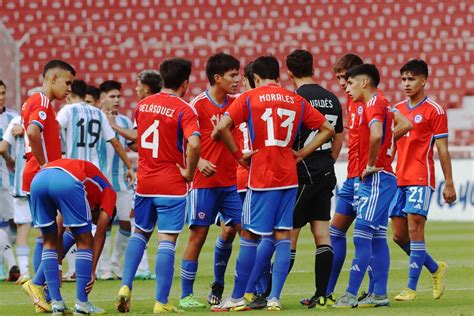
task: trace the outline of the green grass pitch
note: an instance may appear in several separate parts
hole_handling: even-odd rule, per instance
[[[390,239],[391,263],[389,285],[389,293],[391,300],[391,308],[340,310],[309,310],[299,305],[299,300],[311,294],[314,289],[313,263],[314,259],[314,245],[308,229],[304,229],[298,246],[295,266],[284,287],[281,301],[283,309],[280,313],[290,315],[308,313],[320,313],[336,315],[431,315],[474,315],[474,223],[450,222],[428,222],[426,236],[428,250],[435,259],[446,261],[449,266],[447,274],[446,291],[441,300],[434,300],[431,295],[431,278],[426,268],[422,273],[419,284],[417,300],[410,302],[395,302],[392,297],[406,286],[408,258]],[[34,314],[34,309],[29,299],[19,286],[11,283],[0,282],[0,315],[27,315]],[[213,225],[200,257],[199,268],[195,286],[195,294],[201,301],[205,301],[209,285],[212,281],[213,261],[213,247],[219,229]],[[151,314],[154,302],[155,281],[135,281],[130,315],[139,314]],[[107,310],[107,314],[115,314],[114,299],[121,281],[97,281],[90,297],[91,301]],[[175,276],[170,298],[171,303],[178,303],[180,288],[180,260],[188,236],[186,228],[178,242],[175,270]],[[348,256],[335,292],[340,295],[347,285],[349,265],[353,257],[352,239],[348,238]],[[236,255],[238,251],[238,242],[236,242],[227,273],[225,295],[229,294],[232,286]],[[62,292],[68,306],[72,307],[75,295],[75,283],[63,284]],[[149,245],[150,266],[154,269],[154,256],[157,244],[155,233]],[[210,314],[209,309],[188,311],[195,314]],[[266,313],[267,311],[247,312],[247,314]],[[366,289],[366,279],[360,290]]]

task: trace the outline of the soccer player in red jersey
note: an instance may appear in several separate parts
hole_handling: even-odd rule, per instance
[[[72,233],[77,244],[76,263],[76,302],[74,308],[74,314],[85,314],[106,313],[103,309],[97,307],[88,301],[88,293],[92,288],[93,281],[92,276],[103,246],[107,228],[112,218],[116,201],[116,194],[108,180],[92,162],[75,159],[59,159],[42,166],[42,170],[35,176],[31,184],[30,199],[33,221],[43,234],[44,242],[41,265],[33,279],[23,284],[23,289],[32,297],[34,304],[43,310],[62,315],[67,309],[60,292],[60,265],[63,256],[58,256],[57,247],[58,240],[62,239],[63,226],[69,228]],[[46,302],[43,291],[45,280],[52,300],[51,306]],[[93,215],[97,215],[97,228],[95,237],[91,236]],[[56,217],[59,209],[63,223],[57,222]]]
[[[437,262],[427,253],[424,237],[424,228],[429,208],[432,193],[435,187],[433,152],[434,145],[436,145],[445,180],[443,195],[445,202],[450,203],[456,201],[456,193],[452,177],[452,168],[447,139],[448,135],[447,118],[446,113],[442,106],[426,96],[424,89],[428,76],[428,66],[424,61],[415,59],[408,62],[400,68],[401,80],[408,100],[398,103],[395,107],[412,122],[414,128],[396,143],[398,157],[396,170],[398,189],[392,205],[391,216],[395,242],[410,256],[408,282],[407,288],[394,298],[400,301],[410,301],[416,299],[416,288],[423,265],[432,273],[433,283],[433,297],[438,300],[444,292],[447,264],[443,262]]]
[[[242,219],[243,224],[235,276],[233,294],[218,305],[211,308],[212,311],[242,310],[246,308],[243,296],[253,266],[268,262],[274,251],[264,253],[256,251],[260,236],[274,235],[276,240],[275,249],[275,258],[272,277],[272,288],[267,305],[269,310],[281,310],[279,299],[287,274],[290,262],[290,232],[292,228],[293,213],[298,185],[296,163],[320,146],[334,135],[334,130],[322,115],[300,96],[279,86],[279,62],[274,56],[262,56],[253,61],[252,70],[257,88],[245,92],[236,99],[220,122],[213,137],[222,141],[229,149],[236,160],[244,166],[250,165],[249,186],[244,204]],[[243,122],[248,122],[253,151],[247,154],[242,154],[231,133],[232,126],[237,126]],[[295,153],[292,149],[293,142],[302,123],[306,128],[319,129],[319,132],[310,144]]]
[[[363,304],[367,306],[388,306],[387,286],[390,257],[386,240],[386,229],[390,199],[396,191],[396,179],[391,166],[391,155],[394,120],[394,113],[390,110],[388,101],[378,93],[377,88],[380,81],[380,76],[376,67],[371,64],[363,64],[352,68],[347,71],[347,91],[354,101],[362,101],[363,105],[360,109],[358,171],[361,181],[358,191],[357,213],[354,232],[355,257],[352,262],[349,283],[345,294],[338,299],[333,306],[339,308],[358,307],[357,293],[370,262],[374,273],[374,288],[369,302]],[[371,257],[378,258],[371,262]]]
[[[190,105],[181,99],[187,91],[191,72],[191,61],[180,58],[173,58],[161,62],[160,71],[165,85],[160,93],[144,98],[137,106],[135,114],[138,137],[138,170],[135,206],[135,231],[130,238],[127,245],[122,283],[117,298],[116,306],[119,312],[129,312],[130,306],[132,283],[146,246],[156,224],[158,224],[158,251],[156,257],[156,301],[152,312],[156,313],[181,311],[168,302],[168,298],[174,272],[175,245],[179,234],[184,226],[186,201],[189,188],[188,182],[192,181],[199,158],[200,146],[200,136],[197,115]]]
[[[236,230],[239,231],[242,211],[242,203],[237,192],[236,181],[236,172],[237,164],[223,143],[214,141],[210,136],[217,124],[234,100],[230,95],[238,92],[240,77],[239,71],[240,63],[235,57],[224,53],[217,53],[209,58],[206,64],[206,74],[211,87],[196,97],[191,103],[197,113],[201,130],[201,154],[189,199],[188,220],[190,231],[189,239],[183,254],[181,265],[181,278],[182,290],[180,304],[182,308],[206,307],[193,296],[193,286],[198,266],[198,258],[207,236],[210,227],[219,212],[225,224],[233,228],[233,232],[219,235],[215,245],[214,279],[208,299],[210,304],[216,304],[220,303],[224,286],[224,278],[226,267],[232,251],[232,244]]]

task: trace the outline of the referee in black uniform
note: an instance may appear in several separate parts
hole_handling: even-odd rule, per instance
[[[313,56],[308,51],[297,49],[287,56],[286,62],[289,76],[297,88],[296,92],[307,100],[334,126],[336,133],[333,138],[305,158],[297,164],[299,187],[294,214],[294,220],[291,238],[291,256],[290,272],[295,259],[297,241],[301,228],[309,222],[316,246],[315,263],[315,284],[316,290],[314,296],[309,299],[305,299],[300,302],[310,307],[325,308],[327,301],[325,296],[332,265],[333,253],[330,240],[329,227],[331,200],[336,183],[334,164],[340,152],[342,145],[343,119],[341,105],[336,96],[313,81]],[[301,127],[293,146],[294,151],[304,147],[306,143],[311,141],[317,132]]]

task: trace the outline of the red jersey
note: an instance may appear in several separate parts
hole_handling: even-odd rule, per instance
[[[359,131],[360,114],[363,113],[363,104],[360,102],[355,102],[348,94],[347,113],[348,114],[347,121],[347,127],[349,131],[348,152],[347,178],[353,178],[359,176],[359,170],[358,157],[359,152],[358,144],[359,140],[358,129]]]
[[[114,210],[116,203],[116,193],[107,179],[95,165],[88,161],[73,159],[59,159],[47,164],[45,168],[57,168],[66,172],[78,181],[82,182],[84,184],[87,195],[87,199],[91,209],[98,207],[102,209],[108,214],[110,218],[113,217]]]
[[[359,130],[359,177],[362,173],[368,164],[368,159],[370,143],[370,127],[373,123],[378,122],[382,123],[383,133],[382,142],[378,156],[375,163],[375,167],[381,167],[388,172],[393,173],[393,170],[391,166],[391,153],[393,134],[394,114],[390,109],[390,105],[387,99],[381,95],[377,94],[370,99],[363,107],[360,119]]]
[[[193,135],[200,135],[196,113],[185,101],[175,95],[164,93],[157,93],[142,100],[138,103],[135,113],[138,137],[138,165],[136,194],[142,196],[186,196],[188,191],[187,181],[182,176],[176,164],[184,167],[186,163],[185,151],[187,139]]]
[[[29,97],[23,105],[21,110],[22,124],[24,132],[24,138],[26,162],[23,174],[23,179],[22,190],[28,194],[30,191],[30,186],[33,178],[40,169],[40,167],[36,159],[32,153],[28,137],[26,132],[29,125],[31,124],[35,124],[41,128],[41,139],[46,162],[54,161],[62,157],[59,127],[53,108],[48,98],[42,93],[38,92]]]
[[[436,139],[448,137],[447,115],[443,107],[427,97],[417,105],[411,107],[408,101],[404,101],[397,104],[396,109],[412,123],[413,129],[400,138],[396,143],[398,156],[396,169],[397,179],[398,186],[406,186],[411,185],[435,187],[435,173],[433,157],[433,147]]]
[[[247,123],[243,122],[236,128],[234,129],[234,133],[235,139],[239,147],[243,154],[250,152],[251,148],[250,139],[250,135],[247,127]],[[249,174],[249,170],[239,164],[237,166],[237,170],[236,174],[237,178],[237,192],[245,192],[247,189]]]
[[[235,99],[229,95],[223,105],[216,104],[211,98],[206,90],[195,98],[191,103],[191,105],[197,113],[199,121],[199,125],[201,130],[201,152],[200,157],[209,161],[216,166],[217,172],[210,177],[204,176],[197,168],[193,183],[193,188],[203,188],[226,187],[236,185],[236,172],[237,164],[232,155],[223,142],[212,140],[211,135],[215,127]]]
[[[274,84],[269,84],[245,92],[235,100],[227,112],[233,121],[235,126],[239,126],[243,121],[248,123],[252,149],[258,151],[252,156],[249,179],[249,187],[254,190],[267,190],[292,188],[298,186],[296,163],[292,150],[292,146],[301,124],[310,129],[318,129],[326,120],[324,116],[310,105],[308,101],[297,94]]]

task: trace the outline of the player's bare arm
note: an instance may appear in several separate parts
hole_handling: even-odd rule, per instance
[[[128,183],[132,184],[135,182],[135,174],[133,170],[133,166],[127,155],[126,151],[120,143],[116,138],[110,139],[110,143],[119,156],[126,166],[127,168],[126,179],[130,182]]]
[[[395,110],[394,114],[394,118],[395,126],[393,133],[394,142],[398,141],[398,140],[408,132],[413,129],[413,126],[411,122],[404,116],[399,112]]]
[[[41,129],[38,125],[34,124],[30,124],[27,128],[26,132],[29,140],[29,144],[31,148],[32,153],[41,167],[46,164],[46,160],[44,154],[44,149],[42,144],[41,133]]]
[[[188,143],[186,153],[186,168],[182,168],[178,163],[177,165],[182,175],[187,181],[192,182],[195,172],[195,170],[198,164],[200,153],[200,137],[196,135],[193,135],[188,138]]]
[[[209,177],[213,176],[217,171],[216,167],[218,167],[206,159],[200,158],[197,166],[200,171],[204,176]]]
[[[308,155],[313,152],[319,147],[323,144],[327,142],[329,139],[335,135],[335,131],[333,126],[327,121],[319,128],[319,131],[311,142],[307,145],[301,149],[297,151],[293,151],[296,162],[300,162],[303,159]]]
[[[436,139],[436,145],[440,162],[444,176],[445,180],[445,186],[443,192],[443,197],[446,203],[453,203],[457,198],[452,176],[452,167],[450,154],[448,148],[448,143],[447,138]]]
[[[15,161],[10,155],[8,152],[8,148],[9,144],[7,141],[3,140],[0,143],[0,156],[2,156],[6,163],[7,167],[10,171],[14,172],[15,168]]]
[[[116,123],[115,118],[116,115],[109,111],[105,113],[112,129],[120,135],[125,138],[134,142],[138,141],[137,140],[137,130],[135,129],[128,129],[121,127]]]
[[[368,163],[366,168],[361,175],[361,179],[364,180],[366,176],[377,172],[383,169],[381,168],[376,168],[375,165],[376,160],[379,154],[383,136],[383,128],[382,124],[378,121],[374,121],[370,127],[369,154],[368,159]]]
[[[331,142],[331,147],[332,155],[331,153],[332,158],[336,161],[338,158],[340,154],[342,148],[343,140],[343,133],[336,133],[333,137],[332,144]]]

